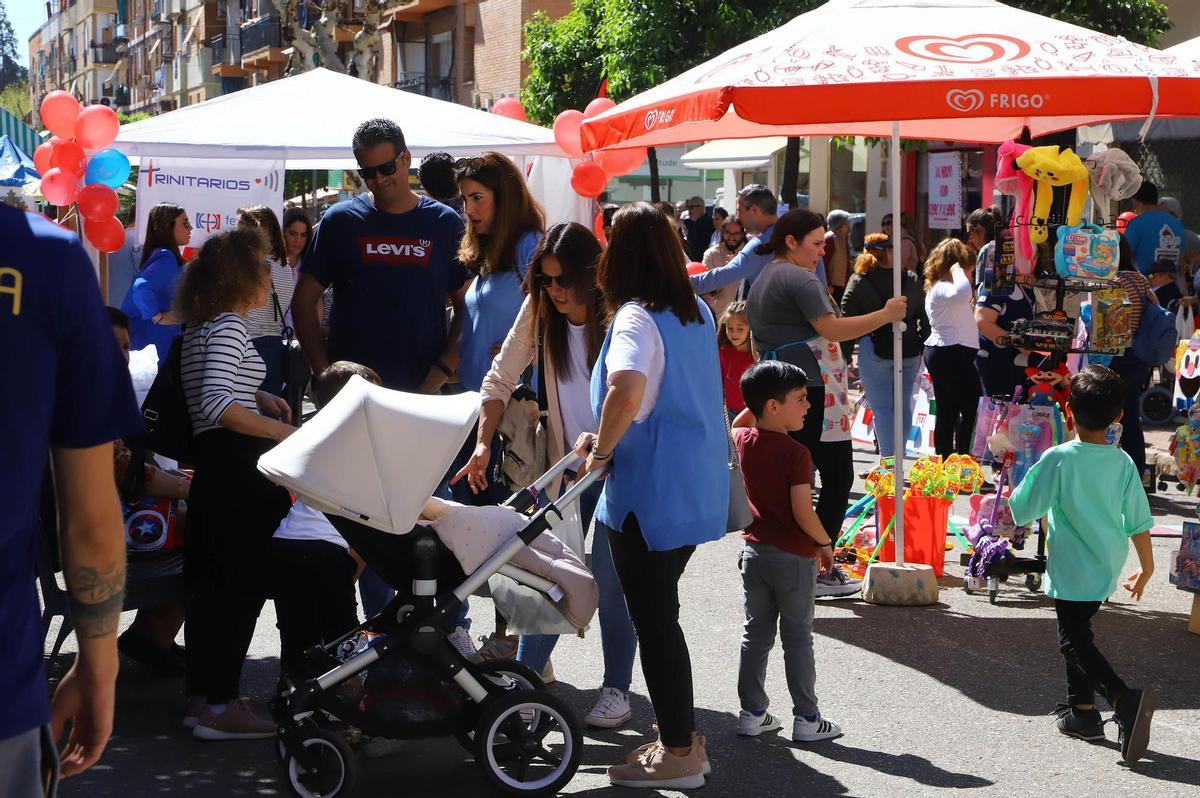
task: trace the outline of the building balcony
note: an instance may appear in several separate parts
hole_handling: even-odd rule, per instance
[[[92,62],[96,64],[115,64],[118,60],[117,47],[113,44],[98,44],[92,46]]]
[[[281,64],[287,62],[288,57],[283,54],[281,33],[279,19],[271,17],[264,17],[243,25],[240,32],[242,66],[249,69],[266,70],[274,63]]]
[[[232,59],[237,55],[238,45],[237,41],[227,40],[224,35],[213,36],[209,43],[212,57],[211,74],[221,78],[241,78],[250,73],[239,63],[232,63]]]
[[[401,73],[401,78],[393,84],[394,88],[450,102],[455,102],[453,85],[450,77],[440,77],[417,73]]]
[[[113,99],[113,105],[118,108],[125,108],[129,106],[131,101],[131,92],[129,87],[124,85],[120,85],[114,88]]]

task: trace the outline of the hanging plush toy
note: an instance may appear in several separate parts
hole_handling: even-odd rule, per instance
[[[1048,240],[1049,234],[1047,223],[1053,199],[1053,187],[1072,185],[1067,213],[1066,224],[1073,226],[1079,225],[1088,193],[1089,172],[1077,155],[1069,148],[1060,150],[1056,145],[1030,148],[1017,158],[1017,166],[1036,183],[1036,195],[1029,237],[1033,245],[1039,245]]]
[[[1141,186],[1142,176],[1138,166],[1122,149],[1111,148],[1092,154],[1085,162],[1090,174],[1090,186],[1092,195],[1098,202],[1121,201],[1131,198]]]
[[[1001,144],[998,150],[996,179],[994,185],[996,191],[1017,198],[1013,214],[1015,218],[1027,224],[1031,214],[1033,194],[1033,180],[1017,166],[1017,159],[1024,153],[1029,150],[1030,146],[1010,140]],[[1034,248],[1028,236],[1014,235],[1016,253],[1022,262],[1032,265],[1034,254]],[[1018,273],[1026,273],[1032,269],[1017,268]]]
[[[1028,398],[1029,404],[1050,406],[1057,404],[1062,410],[1068,430],[1073,429],[1073,423],[1068,404],[1070,376],[1065,361],[1065,354],[1056,352],[1044,356],[1040,364],[1026,368],[1026,375],[1029,385]]]

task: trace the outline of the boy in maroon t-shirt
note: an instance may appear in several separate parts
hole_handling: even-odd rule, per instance
[[[740,654],[738,688],[741,705],[737,733],[751,737],[783,727],[780,719],[767,712],[769,701],[764,688],[767,660],[774,643],[777,617],[794,717],[792,739],[799,743],[840,737],[840,726],[821,717],[817,704],[812,629],[817,571],[829,572],[833,565],[832,543],[814,509],[812,499],[813,464],[809,450],[787,434],[802,427],[809,407],[805,371],[794,365],[778,361],[763,361],[752,366],[741,378],[742,393],[756,426],[735,428],[733,434],[754,519],[743,535],[746,544],[740,556],[746,618]]]

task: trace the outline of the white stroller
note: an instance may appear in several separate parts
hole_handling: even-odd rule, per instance
[[[415,524],[424,504],[443,477],[479,413],[478,394],[433,397],[386,390],[355,376],[319,415],[259,460],[259,470],[325,515],[363,559],[399,593],[384,611],[327,645],[308,651],[306,673],[283,678],[270,708],[277,727],[277,751],[293,791],[304,798],[351,795],[358,765],[346,737],[356,730],[367,736],[401,739],[453,736],[472,753],[486,780],[505,793],[530,796],[555,794],[573,778],[582,756],[581,723],[566,703],[546,691],[539,675],[516,661],[469,662],[446,639],[458,606],[498,572],[560,600],[563,592],[555,583],[514,567],[508,560],[538,536],[562,521],[563,512],[599,475],[591,473],[534,515],[478,568],[468,574],[429,528]],[[533,508],[538,493],[578,459],[572,454],[532,485],[508,500],[507,505],[522,512]]]

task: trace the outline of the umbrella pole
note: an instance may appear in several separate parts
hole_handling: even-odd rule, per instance
[[[904,396],[903,383],[902,334],[906,325],[902,320],[893,324],[893,404],[896,501],[895,508],[895,536],[896,564],[904,565],[904,465],[905,447],[908,431],[902,426],[908,399]],[[901,143],[899,122],[893,122],[889,163],[891,175],[893,270],[893,297],[902,296],[903,284],[901,205]]]

